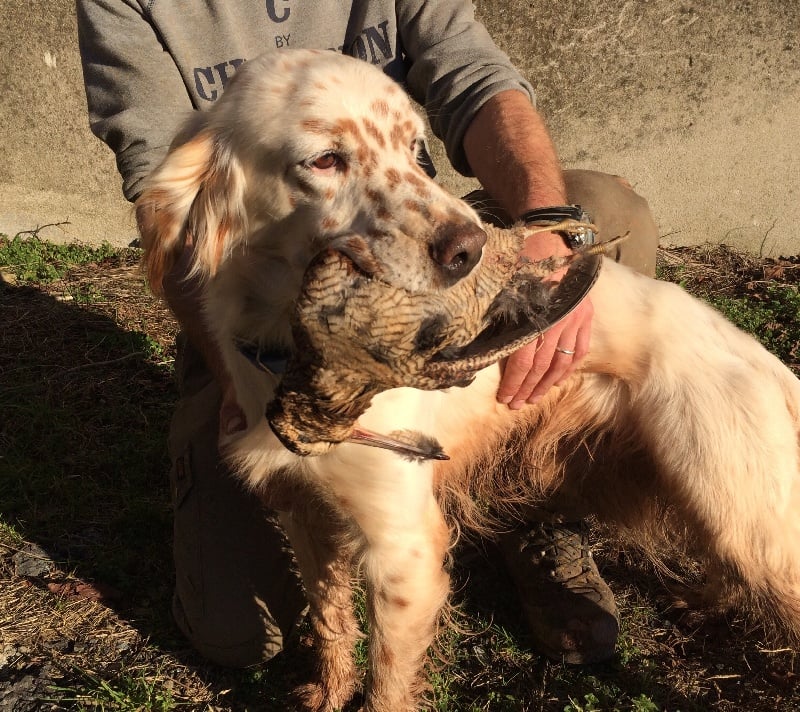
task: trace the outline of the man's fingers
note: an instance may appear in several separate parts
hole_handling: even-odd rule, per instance
[[[520,349],[509,356],[504,363],[501,381],[497,394],[497,400],[502,403],[510,404],[519,400],[518,395],[520,389],[530,372],[536,356],[537,351],[541,346],[542,338]]]
[[[514,409],[518,409],[538,401],[554,385],[562,382],[568,378],[588,352],[590,340],[593,308],[589,299],[583,301],[571,315],[548,331],[534,344],[523,348],[511,355],[506,361],[496,399]]]
[[[560,334],[553,334],[552,343],[547,345],[550,355],[545,361],[545,353],[540,353],[543,363],[542,367],[544,371],[541,376],[537,377],[532,368],[531,378],[527,389],[528,393],[525,399],[527,403],[532,404],[541,399],[551,386],[563,378],[572,365],[575,354],[575,345],[577,334],[577,326],[572,326],[563,329]]]
[[[576,334],[576,340],[574,348],[575,354],[571,357],[571,361],[567,369],[555,383],[555,385],[559,385],[569,378],[584,358],[588,355],[591,337],[591,326],[592,322],[588,321],[583,324]]]

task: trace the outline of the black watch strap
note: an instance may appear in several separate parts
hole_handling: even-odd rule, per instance
[[[580,205],[564,205],[562,206],[550,206],[529,210],[521,215],[520,220],[527,225],[534,225],[541,226],[554,225],[569,219],[581,222],[590,223],[592,218],[584,211]],[[595,243],[595,235],[593,231],[587,228],[575,233],[568,233],[559,231],[568,246],[573,249]]]

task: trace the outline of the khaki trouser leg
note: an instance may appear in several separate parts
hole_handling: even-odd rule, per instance
[[[589,170],[566,170],[564,175],[569,203],[582,205],[599,229],[598,240],[604,241],[629,232],[630,237],[609,253],[609,257],[647,276],[655,276],[656,250],[658,243],[658,231],[646,200],[633,191],[624,180],[617,176]]]
[[[279,652],[302,618],[306,605],[300,581],[286,537],[270,512],[226,470],[220,459],[217,447],[219,391],[198,354],[179,336],[177,372],[181,397],[172,421],[170,436],[170,452],[173,464],[170,476],[174,510],[174,555],[176,582],[173,611],[177,623],[196,649],[213,662],[238,667],[259,663]]]

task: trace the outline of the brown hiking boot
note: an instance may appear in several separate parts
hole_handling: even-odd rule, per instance
[[[530,632],[539,650],[552,659],[572,664],[588,664],[605,660],[613,656],[619,630],[619,616],[612,592],[600,575],[588,545],[588,527],[584,522],[552,524],[540,522],[499,537],[499,544],[509,571],[518,589]]]

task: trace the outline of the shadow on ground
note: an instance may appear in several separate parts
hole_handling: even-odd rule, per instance
[[[248,686],[260,687],[259,675],[228,673],[209,667],[187,646],[169,615],[174,576],[171,559],[171,517],[167,477],[166,433],[175,398],[170,354],[174,325],[167,319],[155,339],[136,329],[126,330],[112,317],[126,308],[123,302],[108,303],[101,294],[68,295],[0,282],[0,689],[0,708],[14,710],[57,709],[81,692],[107,684],[133,698],[151,684],[153,670],[174,687],[174,698],[199,709],[240,682],[245,699]],[[274,676],[275,695],[283,697],[296,682],[297,659],[292,671]]]

